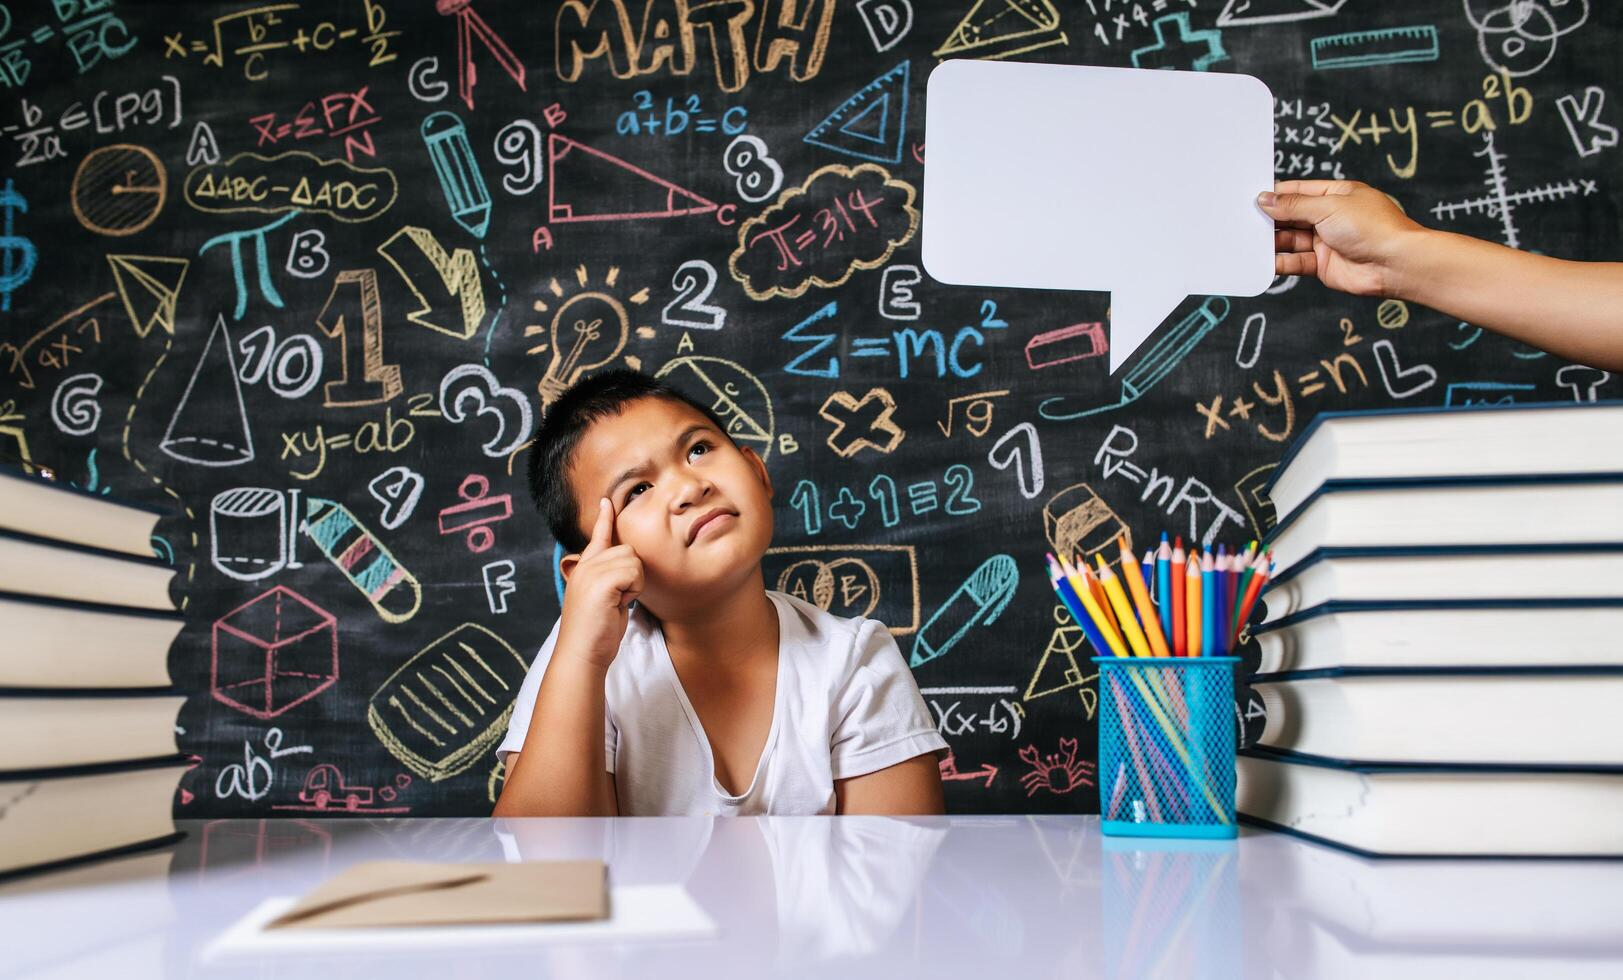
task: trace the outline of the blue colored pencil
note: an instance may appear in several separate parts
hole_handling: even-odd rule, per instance
[[[1156,580],[1157,584],[1155,592],[1158,609],[1162,623],[1164,635],[1170,639],[1175,637],[1173,618],[1173,607],[1171,565],[1171,550],[1168,540],[1167,534],[1163,532],[1155,557]],[[1169,642],[1169,648],[1175,648],[1176,644]]]
[[[1216,590],[1217,585],[1213,559],[1210,552],[1204,550],[1201,558],[1202,622],[1202,654],[1210,656],[1220,655],[1215,638],[1215,622],[1216,606],[1221,603],[1216,601],[1219,594]]]

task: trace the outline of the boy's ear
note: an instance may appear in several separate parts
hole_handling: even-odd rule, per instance
[[[559,570],[567,585],[568,580],[574,569],[582,559],[580,553],[571,553],[563,556],[559,561]]]
[[[759,477],[768,490],[769,499],[774,496],[774,491],[769,473],[763,459],[750,447],[745,446],[740,449],[750,460],[756,470]]]

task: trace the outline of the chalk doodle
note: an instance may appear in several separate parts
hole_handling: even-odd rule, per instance
[[[156,219],[166,203],[168,190],[167,171],[159,158],[149,149],[132,144],[118,144],[95,150],[86,156],[75,171],[70,192],[74,214],[85,228],[98,234],[116,237],[132,235],[146,228]]]
[[[855,271],[883,266],[897,249],[911,241],[920,219],[913,186],[895,178],[877,164],[865,163],[853,168],[832,163],[817,170],[798,187],[783,192],[772,206],[739,226],[738,248],[729,256],[729,270],[753,300],[800,296],[812,285],[830,289],[843,284]]]
[[[211,691],[215,700],[261,720],[273,718],[333,687],[339,676],[339,644],[336,617],[293,590],[280,584],[225,614],[214,623],[211,665]]]
[[[37,250],[29,239],[16,234],[15,222],[16,214],[27,214],[27,200],[14,188],[14,183],[9,177],[0,192],[0,208],[4,213],[4,227],[0,239],[0,312],[10,312],[13,293],[30,279],[37,263]]]
[[[387,749],[409,769],[432,782],[447,779],[477,764],[505,733],[514,694],[522,682],[527,665],[504,639],[475,623],[464,623],[420,649],[372,695],[367,712],[367,723]]]
[[[401,623],[413,617],[421,606],[422,585],[367,528],[342,504],[326,499],[311,497],[307,499],[303,528],[321,552],[370,603],[381,619],[388,623]]]

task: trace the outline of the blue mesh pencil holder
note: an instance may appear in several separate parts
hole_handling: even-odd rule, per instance
[[[1097,657],[1092,660],[1099,668],[1099,789],[1102,832],[1106,835],[1199,838],[1236,838],[1234,672],[1239,657]]]

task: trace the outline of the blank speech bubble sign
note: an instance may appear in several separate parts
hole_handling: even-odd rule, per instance
[[[940,282],[963,285],[1110,291],[1111,301],[1110,371],[1112,375],[1188,294],[1258,295],[1274,281],[1273,221],[1254,203],[1258,192],[1273,189],[1273,98],[1267,86],[1254,76],[1235,74],[960,60],[949,60],[936,67],[928,79],[921,254],[925,269]]]

